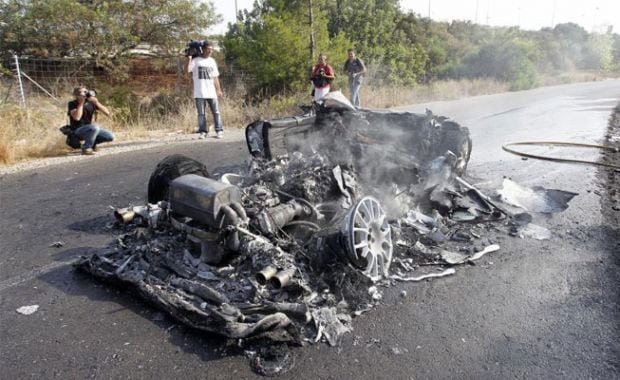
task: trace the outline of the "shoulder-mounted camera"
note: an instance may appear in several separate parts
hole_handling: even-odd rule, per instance
[[[203,53],[204,41],[196,40],[192,40],[186,45],[186,49],[184,51],[185,56],[190,56],[194,58],[202,55]]]

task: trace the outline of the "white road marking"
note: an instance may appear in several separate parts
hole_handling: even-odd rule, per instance
[[[73,264],[77,260],[75,259],[68,261],[64,261],[54,262],[44,266],[34,269],[27,273],[16,276],[0,282],[0,292],[18,285],[31,280],[39,276],[50,272],[60,267],[61,267]]]

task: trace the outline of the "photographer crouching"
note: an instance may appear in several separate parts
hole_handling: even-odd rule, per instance
[[[96,93],[92,90],[88,90],[83,86],[79,86],[73,89],[74,100],[68,102],[68,114],[70,118],[70,127],[73,132],[79,139],[84,141],[81,147],[82,155],[93,155],[97,149],[97,144],[105,142],[111,142],[114,138],[113,134],[109,131],[102,128],[97,124],[93,124],[93,118],[98,110],[109,117],[110,113],[107,107],[100,103],[96,97]]]

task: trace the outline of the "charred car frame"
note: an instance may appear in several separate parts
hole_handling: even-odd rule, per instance
[[[130,285],[144,297],[188,325],[232,338],[266,336],[272,339],[301,342],[325,339],[331,344],[337,344],[352,316],[370,307],[375,296],[369,289],[373,284],[390,278],[390,268],[395,250],[393,239],[395,224],[405,211],[419,206],[445,213],[450,209],[443,189],[458,175],[464,174],[471,152],[469,131],[455,122],[432,114],[356,109],[338,94],[331,94],[320,108],[299,116],[253,122],[246,129],[246,142],[251,158],[238,172],[212,175],[202,163],[181,155],[166,156],[155,168],[148,185],[148,205],[115,210],[115,216],[124,233],[108,249],[82,258],[76,266],[98,277]]]

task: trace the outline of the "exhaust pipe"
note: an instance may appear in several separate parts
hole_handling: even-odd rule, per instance
[[[289,285],[295,273],[295,269],[287,269],[289,270],[284,270],[277,273],[272,277],[270,281],[272,285],[275,289],[281,289]]]
[[[121,224],[127,224],[131,222],[132,222],[135,217],[136,213],[133,211],[126,208],[122,208],[124,209],[118,209],[114,211],[114,215],[117,221]]]
[[[267,284],[268,281],[272,279],[275,274],[276,276],[277,270],[274,266],[269,266],[257,273],[255,277],[258,283],[263,286]]]

